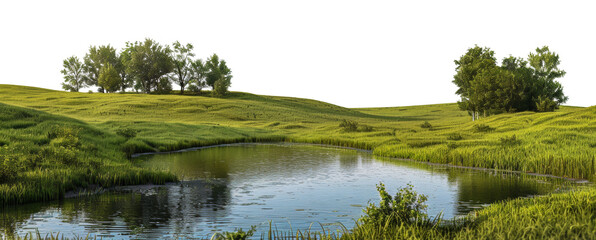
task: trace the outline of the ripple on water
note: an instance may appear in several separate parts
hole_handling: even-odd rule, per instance
[[[95,237],[123,239],[136,238],[209,238],[215,231],[232,231],[236,228],[249,229],[251,225],[256,225],[260,231],[266,231],[271,220],[279,231],[302,229],[307,229],[312,223],[352,225],[362,214],[362,210],[369,202],[379,203],[375,185],[382,181],[392,196],[398,188],[412,182],[417,192],[428,195],[429,215],[433,216],[442,211],[445,218],[461,215],[504,199],[544,194],[561,186],[551,179],[517,175],[510,173],[498,173],[427,165],[408,161],[377,159],[368,153],[290,144],[247,144],[234,146],[220,147],[171,154],[144,156],[139,160],[145,167],[163,166],[189,180],[163,186],[119,187],[123,192],[45,203],[19,206],[4,213],[12,223],[1,223],[0,226],[16,226],[19,234],[38,229],[42,235],[51,232],[66,233],[65,237],[86,236],[88,232],[93,232]]]

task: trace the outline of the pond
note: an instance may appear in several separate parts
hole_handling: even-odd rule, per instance
[[[1,228],[6,232],[21,235],[38,231],[42,234],[59,232],[66,237],[91,235],[99,237],[120,238],[148,238],[193,237],[208,238],[215,232],[232,231],[236,228],[248,229],[255,224],[260,232],[268,231],[270,222],[278,231],[305,230],[312,224],[312,229],[318,231],[323,227],[338,228],[338,222],[351,229],[369,202],[378,203],[379,199],[375,185],[382,181],[392,196],[401,187],[412,184],[417,192],[428,195],[428,214],[432,216],[442,213],[445,218],[452,218],[469,212],[500,200],[546,194],[568,185],[564,180],[491,170],[477,170],[433,165],[404,160],[378,158],[367,152],[346,149],[300,144],[234,144],[182,152],[141,156],[134,160],[141,166],[168,170],[178,174],[183,181],[160,186],[121,187],[100,195],[67,199],[53,202],[21,205],[2,209]]]

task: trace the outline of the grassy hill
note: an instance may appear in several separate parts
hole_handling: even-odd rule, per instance
[[[70,118],[0,103],[0,205],[58,199],[62,197],[66,191],[87,187],[92,184],[105,187],[116,185],[151,183],[162,183],[176,180],[172,174],[143,169],[136,167],[123,156],[120,146],[127,139],[99,129],[81,121]]]
[[[524,112],[495,115],[473,122],[466,112],[459,110],[456,104],[443,104],[403,107],[350,109],[314,100],[236,93],[232,93],[224,98],[197,96],[127,94],[72,93],[12,85],[0,85],[0,205],[60,198],[67,191],[95,184],[101,186],[147,183],[158,183],[175,180],[171,174],[138,168],[127,157],[132,153],[173,150],[190,147],[236,142],[256,142],[287,141],[328,144],[369,149],[376,155],[456,165],[521,171],[592,180],[596,179],[596,107],[562,107],[558,111],[547,113]],[[394,229],[358,227],[350,237],[359,238],[398,236],[411,236],[417,238],[512,238],[532,236],[540,237],[551,236],[581,238],[594,235],[594,198],[596,191],[590,188],[534,199],[522,199],[496,204],[477,213],[477,217],[458,228],[449,227],[428,229],[404,226]],[[353,124],[353,128],[339,126],[346,121]],[[558,226],[556,222],[567,222]]]
[[[129,140],[134,152],[151,151],[162,151],[234,141],[261,141],[280,140],[348,146],[374,150],[375,155],[387,156],[458,165],[534,172],[574,178],[595,179],[596,125],[596,106],[585,108],[564,106],[556,112],[544,113],[524,112],[492,116],[473,122],[466,112],[459,110],[455,104],[448,104],[387,108],[349,109],[318,101],[305,99],[256,95],[245,93],[233,93],[223,99],[200,96],[125,94],[72,93],[12,85],[0,85],[0,102],[34,109],[83,121],[99,129],[113,133],[120,129],[128,128],[137,131],[136,137]],[[351,120],[362,126],[370,126],[359,131],[347,131],[339,127],[342,120]],[[430,128],[420,127],[425,122],[430,123]]]

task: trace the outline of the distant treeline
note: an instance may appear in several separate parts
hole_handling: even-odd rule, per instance
[[[456,68],[456,74],[453,81],[459,88],[456,93],[462,97],[459,105],[462,110],[467,110],[472,116],[473,120],[478,118],[481,112],[484,116],[503,112],[534,111],[543,112],[558,109],[559,105],[566,102],[568,97],[564,95],[562,86],[556,79],[564,76],[566,72],[557,68],[560,62],[559,55],[550,51],[548,47],[537,48],[535,53],[530,53],[527,60],[510,56],[502,60],[501,66],[498,66],[492,50],[475,46],[467,51],[459,60],[455,60]]]
[[[176,41],[170,46],[160,44],[151,39],[146,39],[142,42],[126,42],[126,48],[119,52],[109,45],[97,46],[91,46],[81,62],[78,57],[74,56],[65,59],[63,63],[64,68],[61,72],[64,76],[63,89],[70,91],[78,92],[81,88],[97,86],[99,92],[113,92],[120,91],[124,92],[128,89],[132,89],[137,92],[152,93],[168,93],[172,91],[172,83],[179,85],[181,94],[188,90],[198,94],[203,87],[212,87],[214,95],[224,95],[231,84],[231,71],[224,60],[220,60],[215,53],[205,61],[201,59],[194,59],[193,44],[184,45]]]

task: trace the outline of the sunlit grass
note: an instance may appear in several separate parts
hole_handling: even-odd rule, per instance
[[[314,100],[235,93],[223,98],[195,96],[128,94],[70,93],[22,86],[0,85],[0,158],[5,174],[0,179],[0,204],[9,204],[58,199],[66,192],[95,184],[106,187],[117,185],[165,182],[175,180],[172,174],[136,167],[128,157],[134,153],[158,151],[171,151],[185,148],[237,142],[272,142],[281,141],[326,144],[372,150],[375,155],[411,159],[419,161],[465,166],[510,170],[592,180],[596,180],[596,106],[585,108],[564,106],[555,112],[545,113],[522,112],[489,116],[473,123],[467,113],[458,109],[456,104],[447,104],[386,108],[349,109]],[[319,233],[318,238],[367,239],[382,238],[457,238],[461,239],[496,238],[511,239],[529,236],[547,237],[548,233],[557,238],[583,238],[594,235],[593,209],[596,192],[592,189],[532,199],[520,199],[494,205],[480,211],[468,227],[428,229],[416,227],[383,228],[358,226],[349,233],[338,233],[332,236]],[[345,119],[367,127],[366,131],[348,130],[339,126]],[[131,129],[136,133],[134,137],[118,135],[119,129]],[[57,129],[67,129],[60,133],[52,133]],[[430,128],[422,127],[425,122],[429,122]],[[540,212],[553,214],[549,218]],[[503,228],[497,228],[498,223],[503,223]]]
[[[22,152],[41,151],[47,145],[57,144],[46,136],[53,129],[63,126],[79,130],[80,145],[72,153],[60,148],[54,151],[65,156],[76,156],[76,161],[69,163],[67,157],[62,164],[78,173],[87,168],[94,170],[105,163],[131,165],[125,156],[140,152],[169,151],[192,147],[238,142],[262,142],[285,141],[334,145],[372,150],[377,155],[456,165],[520,171],[594,180],[596,175],[596,108],[563,107],[556,112],[544,113],[527,112],[496,115],[473,122],[466,112],[459,110],[455,104],[442,104],[406,107],[355,109],[349,109],[313,100],[283,97],[263,96],[244,93],[232,93],[224,99],[200,96],[126,94],[72,93],[12,85],[0,85],[0,102],[44,111],[40,112],[6,106],[0,131],[0,146],[23,146]],[[367,127],[367,131],[348,131],[339,126],[345,120]],[[42,161],[35,167],[52,172],[57,163]],[[131,139],[117,135],[119,129],[130,129],[137,134]],[[81,182],[92,182],[92,180],[61,180],[66,186],[77,186]],[[427,122],[433,127],[424,128],[420,125]],[[130,166],[118,169],[134,169]],[[8,187],[4,183],[0,189]]]

